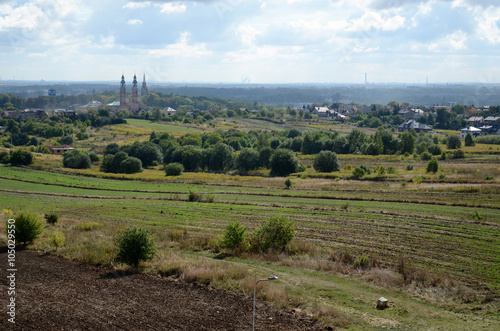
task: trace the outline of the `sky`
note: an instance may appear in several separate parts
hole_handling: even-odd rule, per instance
[[[214,83],[365,83],[365,72],[369,83],[444,83],[463,82],[500,83],[500,0],[275,0],[141,1],[95,0],[42,0],[18,1],[0,0],[0,79],[63,81],[119,81],[122,73],[129,82],[136,73],[141,83],[144,73],[148,83],[162,82],[183,83],[209,82]]]

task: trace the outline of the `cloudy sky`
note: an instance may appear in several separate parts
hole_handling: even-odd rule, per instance
[[[369,82],[381,83],[386,82],[424,83],[427,76],[430,82],[467,82],[500,83],[500,0],[275,0],[141,1],[95,0],[44,0],[18,1],[0,0],[0,79],[96,81],[117,81],[123,72],[129,80],[134,73],[141,77],[144,71],[148,82],[186,82],[319,83],[363,83],[366,72]]]

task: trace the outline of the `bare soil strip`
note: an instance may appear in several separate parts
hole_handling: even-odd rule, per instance
[[[1,307],[0,330],[54,330],[58,329],[87,330],[250,330],[252,326],[252,299],[204,286],[145,274],[117,272],[112,269],[87,265],[27,250],[21,250],[16,253],[16,312],[15,325],[8,322],[6,313],[8,284],[6,267],[1,267],[0,286],[0,301]],[[313,321],[297,316],[290,312],[269,307],[264,302],[257,302],[256,330],[317,330],[324,329]],[[6,247],[0,247],[0,255],[3,266],[7,266]]]

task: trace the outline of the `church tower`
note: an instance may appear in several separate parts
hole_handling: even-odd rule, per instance
[[[141,96],[144,96],[148,94],[148,89],[146,83],[145,77],[145,73],[144,73],[142,85],[141,92]]]
[[[138,110],[139,106],[138,105],[138,94],[137,79],[135,74],[133,78],[132,93],[132,111],[134,111]]]
[[[124,77],[123,73],[121,77],[120,92],[120,108],[124,109],[125,107],[126,109],[126,90]]]

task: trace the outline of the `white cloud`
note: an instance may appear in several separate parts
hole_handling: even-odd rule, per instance
[[[484,40],[491,44],[496,44],[500,43],[500,30],[499,26],[500,22],[500,8],[497,8],[477,14],[476,24],[477,28],[477,32],[479,39]]]
[[[187,8],[185,4],[180,4],[167,3],[158,5],[161,9],[160,12],[163,13],[169,14],[174,13],[181,13],[185,12]]]
[[[412,50],[417,52],[426,49],[429,51],[438,53],[441,52],[458,51],[467,49],[466,43],[468,40],[467,34],[462,31],[457,31],[447,35],[434,42],[428,44],[418,43],[414,44],[411,48]]]
[[[171,56],[194,57],[210,56],[212,52],[206,49],[206,43],[199,43],[190,45],[188,42],[189,36],[189,32],[185,32],[181,34],[178,43],[168,45],[162,49],[151,50],[147,53],[155,57]]]
[[[48,20],[47,14],[39,7],[31,3],[24,4],[26,5],[15,8],[8,6],[2,6],[2,9],[7,15],[0,17],[0,31],[3,31],[14,28],[28,29],[32,29],[36,28],[40,23]]]
[[[349,31],[365,31],[369,30],[374,29],[385,31],[394,31],[404,27],[405,22],[406,18],[399,15],[396,15],[390,18],[383,16],[378,12],[366,12],[361,18],[357,19],[353,19],[349,21],[349,27],[346,29]]]
[[[240,37],[244,44],[251,45],[254,43],[255,37],[260,33],[257,29],[250,25],[249,25],[244,24],[240,25],[236,28],[235,33]]]
[[[152,4],[148,1],[143,1],[145,2],[129,2],[122,6],[122,8],[133,9],[140,9],[145,8],[150,6]]]
[[[144,23],[139,19],[131,19],[127,21],[127,24],[132,25],[139,25]]]

